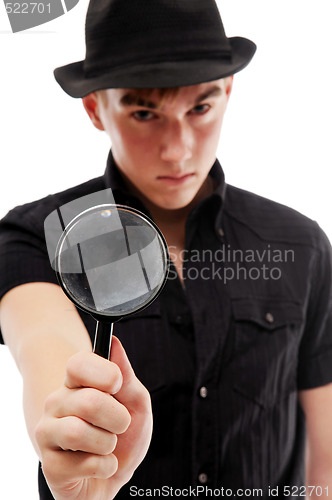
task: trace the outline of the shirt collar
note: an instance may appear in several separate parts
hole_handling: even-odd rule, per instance
[[[216,232],[220,236],[222,212],[226,191],[226,186],[224,172],[218,160],[216,159],[209,173],[214,183],[214,189],[210,196],[201,201],[193,210],[190,215],[188,221],[190,219],[194,221],[202,212],[209,214],[209,219],[214,218],[214,224]],[[110,151],[104,176],[106,187],[112,189],[116,203],[132,206],[142,211],[151,217],[143,203],[134,195],[129,190],[114,160],[112,151]]]

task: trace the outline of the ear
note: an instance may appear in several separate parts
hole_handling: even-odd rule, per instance
[[[97,94],[94,92],[82,98],[83,104],[83,105],[93,124],[97,129],[101,130],[105,130],[100,116],[99,101]]]
[[[233,84],[234,75],[230,76],[225,78],[225,90],[227,98],[228,100],[230,96],[232,90]]]

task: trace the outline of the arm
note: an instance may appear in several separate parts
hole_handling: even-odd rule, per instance
[[[312,495],[311,498],[329,498],[332,494],[332,428],[331,424],[332,414],[332,384],[328,384],[314,389],[304,390],[299,392],[299,400],[306,417],[307,439],[306,478],[306,484],[313,486],[321,486],[323,489],[323,494],[319,496]],[[328,495],[326,491],[325,487],[328,487]]]
[[[4,296],[0,304],[0,321],[5,341],[9,348],[22,375],[24,384],[24,409],[27,426],[30,438],[38,454],[39,450],[35,439],[34,430],[42,414],[46,397],[63,383],[67,361],[75,353],[79,351],[91,352],[90,339],[80,318],[74,307],[58,286],[44,283],[33,283],[14,288]]]
[[[67,498],[84,500],[90,498],[110,499],[114,497],[123,484],[128,481],[136,468],[145,456],[151,436],[152,421],[150,399],[146,390],[135,376],[119,341],[113,338],[111,362],[91,353],[91,343],[86,330],[75,308],[58,286],[44,283],[33,283],[16,287],[6,294],[0,304],[0,320],[4,338],[13,355],[24,381],[24,410],[29,434],[43,465],[44,472],[53,494],[57,500]]]

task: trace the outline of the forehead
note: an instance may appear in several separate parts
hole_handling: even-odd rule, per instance
[[[224,79],[186,87],[180,87],[156,89],[109,89],[108,91],[111,95],[113,99],[115,98],[121,106],[125,107],[130,106],[139,106],[148,107],[152,109],[160,108],[165,103],[181,102],[187,104],[194,104],[203,100],[209,97],[214,97],[222,94],[224,87]]]

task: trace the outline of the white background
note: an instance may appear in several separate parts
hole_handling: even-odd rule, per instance
[[[317,220],[332,240],[331,203],[331,124],[332,110],[331,95],[332,81],[331,60],[332,38],[330,25],[332,10],[330,0],[222,0],[219,4],[228,36],[246,35],[257,43],[258,51],[248,68],[236,76],[233,93],[225,120],[218,155],[225,171],[228,182],[288,205]],[[66,15],[45,25],[20,33],[12,34],[3,5],[0,1],[0,90],[1,94],[0,135],[0,218],[12,207],[72,186],[103,173],[109,145],[106,136],[93,128],[83,110],[81,102],[68,97],[55,82],[52,72],[55,67],[84,58],[84,21],[88,0],[80,0],[79,4]],[[2,346],[0,350],[0,498],[6,500],[37,499],[37,460],[26,434],[21,407],[21,379],[7,348]]]

